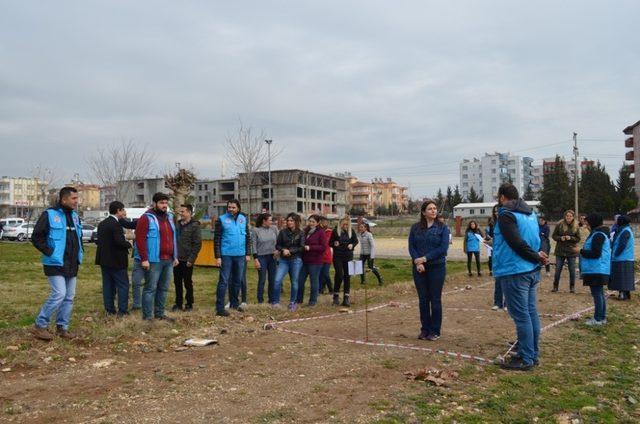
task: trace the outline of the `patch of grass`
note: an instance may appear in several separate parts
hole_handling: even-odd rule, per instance
[[[288,422],[293,419],[294,415],[291,409],[284,408],[280,408],[268,412],[259,416],[255,420],[256,423],[270,423],[286,421]]]

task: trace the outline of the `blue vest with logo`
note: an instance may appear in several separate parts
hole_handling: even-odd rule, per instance
[[[219,217],[222,226],[221,249],[221,256],[246,256],[246,234],[247,218],[242,214],[240,212],[234,220],[233,214],[227,213]]]
[[[49,247],[53,248],[53,252],[50,256],[42,255],[41,261],[43,265],[54,266],[64,266],[64,255],[66,247],[67,227],[67,223],[65,211],[61,208],[53,208],[47,210],[49,226],[49,233],[47,237],[47,243]],[[82,263],[83,258],[82,235],[82,227],[77,213],[72,211],[72,218],[77,236],[79,245],[78,258],[78,263]]]
[[[584,250],[589,250],[591,249],[593,237],[597,234],[601,234],[605,237],[605,241],[602,246],[601,254],[599,258],[588,258],[580,257],[580,268],[581,274],[600,274],[609,275],[611,268],[611,244],[608,236],[603,231],[593,231],[586,240],[583,247]]]
[[[622,230],[618,230],[619,232],[614,239],[612,249],[612,261],[615,262],[630,261],[634,261],[634,237],[633,230],[629,226],[625,226]],[[624,231],[629,232],[630,236],[624,249],[620,255],[615,255],[617,248],[620,243],[620,237]]]
[[[479,252],[480,250],[480,242],[476,236],[476,233],[469,231],[470,232],[466,232],[466,237],[467,245],[466,243],[467,251],[468,252]]]
[[[149,263],[160,262],[160,243],[161,245],[160,236],[159,223],[157,217],[153,214],[148,212],[144,214],[148,219],[149,225],[146,239],[148,259]],[[178,259],[177,248],[177,243],[176,230],[172,214],[167,211],[167,218],[173,231],[173,259]],[[137,249],[134,249],[134,255],[135,259],[142,260]]]
[[[521,257],[508,245],[503,236],[498,222],[495,223],[494,230],[494,241],[492,259],[492,268],[494,276],[498,277],[528,273],[538,269],[539,265],[531,262]],[[537,216],[535,212],[528,215],[514,211],[507,211],[500,208],[499,215],[506,213],[512,213],[516,219],[517,227],[521,238],[536,252],[540,250],[540,243],[539,228],[537,220]]]

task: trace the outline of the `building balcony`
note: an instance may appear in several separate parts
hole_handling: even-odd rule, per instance
[[[634,159],[634,151],[627,151],[625,154],[625,160],[629,161],[633,161]]]
[[[625,140],[625,147],[628,148],[633,148],[634,146],[634,138],[632,137],[630,137]]]

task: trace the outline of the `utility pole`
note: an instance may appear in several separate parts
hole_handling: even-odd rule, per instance
[[[574,199],[575,219],[579,219],[579,210],[578,193],[579,175],[578,154],[579,154],[577,142],[577,133],[573,131],[573,138],[574,144],[573,148],[574,158],[574,164],[575,168],[574,173],[574,189],[575,187]]]
[[[267,144],[268,148],[268,179],[269,201],[269,213],[273,214],[272,203],[272,190],[271,169],[271,145],[273,141],[272,139],[268,139],[264,141]]]

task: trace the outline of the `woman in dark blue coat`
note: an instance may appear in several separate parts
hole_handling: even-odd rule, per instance
[[[418,339],[434,341],[441,337],[442,307],[441,299],[446,273],[446,257],[449,245],[449,230],[447,226],[437,220],[437,206],[434,200],[426,200],[421,207],[420,221],[411,227],[408,242],[409,252],[412,260],[413,276],[419,299],[419,303],[421,326],[421,330]]]
[[[628,217],[624,215],[619,215],[616,222],[617,228],[613,239],[611,273],[611,279],[608,286],[609,290],[615,290],[619,291],[618,300],[629,300],[631,292],[635,290],[634,253],[634,234],[633,230],[630,226],[630,221]]]

